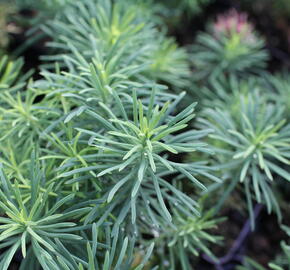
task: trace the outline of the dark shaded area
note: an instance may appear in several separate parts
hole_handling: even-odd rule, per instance
[[[40,29],[36,29],[33,34],[28,34],[28,30],[30,30],[30,20],[34,20],[37,15],[37,11],[30,9],[24,9],[19,11],[19,13],[14,15],[9,18],[10,22],[12,22],[19,27],[20,32],[9,34],[9,40],[10,38],[9,46],[7,49],[9,54],[17,56],[20,56],[24,58],[24,72],[28,72],[30,70],[34,70],[33,78],[36,79],[42,78],[39,74],[39,67],[41,63],[40,56],[44,55],[48,52],[45,44],[48,41],[44,34],[42,34]],[[31,43],[27,42],[31,40]]]

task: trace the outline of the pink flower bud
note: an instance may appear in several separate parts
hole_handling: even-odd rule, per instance
[[[214,22],[213,28],[214,34],[216,38],[220,38],[222,36],[230,37],[236,34],[240,36],[242,42],[246,42],[250,43],[255,42],[256,38],[254,31],[253,25],[249,22],[248,21],[248,17],[246,13],[241,13],[237,12],[234,8],[227,13],[222,15],[218,16],[215,23]]]

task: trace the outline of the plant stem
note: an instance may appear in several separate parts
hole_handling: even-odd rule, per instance
[[[203,253],[203,258],[208,262],[214,265],[217,270],[223,270],[222,264],[223,265],[224,265],[231,261],[235,256],[236,256],[245,240],[251,231],[251,222],[249,218],[248,218],[238,236],[234,242],[232,246],[226,255],[222,257],[216,262],[211,259],[208,255],[204,254]],[[254,212],[254,219],[257,219],[263,207],[263,205],[258,203],[255,207]]]

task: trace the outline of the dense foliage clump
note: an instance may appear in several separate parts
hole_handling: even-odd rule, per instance
[[[269,75],[267,69],[268,54],[265,43],[244,14],[233,10],[219,16],[206,32],[199,33],[193,45],[181,48],[173,37],[169,37],[170,28],[185,16],[189,18],[199,13],[210,1],[174,1],[86,0],[82,1],[62,0],[24,0],[4,5],[10,9],[0,23],[4,25],[14,18],[19,31],[27,29],[25,42],[17,47],[16,54],[24,53],[32,44],[39,43],[45,52],[40,58],[40,64],[34,72],[28,69],[23,59],[8,53],[8,35],[1,33],[0,68],[0,269],[9,270],[17,259],[19,269],[69,270],[196,269],[199,258],[205,258],[213,264],[220,265],[221,261],[216,254],[216,246],[224,244],[219,230],[225,220],[221,215],[222,208],[230,204],[235,192],[246,197],[239,200],[239,209],[250,216],[251,230],[255,228],[255,205],[264,205],[268,212],[277,214],[279,224],[284,223],[283,187],[289,185],[290,145],[289,102],[290,84],[286,74]],[[268,265],[271,269],[289,269],[289,242],[284,240],[281,244],[283,254]],[[237,269],[264,269],[258,263],[247,257]],[[32,11],[32,18],[21,16],[23,9]],[[280,225],[289,235],[289,227]]]

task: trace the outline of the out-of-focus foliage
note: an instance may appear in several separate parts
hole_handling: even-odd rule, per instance
[[[0,2],[0,56],[1,56],[8,44],[9,40],[9,38],[8,33],[11,32],[15,31],[15,26],[12,24],[8,24],[8,19],[9,15],[13,14],[16,10],[15,6],[9,2],[3,1],[4,2]]]
[[[192,62],[195,68],[195,72],[194,75],[197,80],[201,79],[216,78],[224,74],[233,74],[241,76],[246,76],[263,72],[268,58],[268,54],[264,49],[264,41],[256,33],[251,23],[248,22],[246,14],[240,13],[232,9],[230,12],[223,15],[218,16],[217,20],[211,25],[211,29],[209,33],[200,33],[197,37],[196,42],[192,48]]]
[[[279,206],[272,190],[273,183],[275,179],[274,175],[278,175],[290,182],[290,174],[283,167],[284,165],[289,168],[290,126],[284,118],[284,107],[269,103],[264,99],[257,97],[261,94],[257,92],[244,95],[240,95],[236,105],[231,108],[224,108],[208,109],[204,112],[206,120],[201,119],[200,121],[205,127],[214,129],[216,131],[211,136],[218,152],[219,164],[216,166],[225,172],[231,170],[227,177],[229,184],[227,190],[219,201],[222,202],[231,190],[240,182],[244,185],[248,207],[253,226],[254,226],[252,197],[254,197],[257,202],[266,204],[269,213],[273,209],[280,215]]]
[[[156,228],[152,229],[158,252],[159,259],[161,263],[160,269],[167,269],[169,265],[173,269],[179,269],[186,270],[191,268],[191,261],[202,253],[206,254],[216,262],[217,259],[208,247],[210,245],[221,243],[222,237],[214,235],[211,231],[217,229],[218,225],[223,219],[212,218],[212,212],[203,213],[202,217],[189,218],[181,211],[175,212],[173,218],[173,224],[170,226],[163,226],[160,229]]]
[[[281,74],[276,74],[275,76],[271,75],[266,76],[267,81],[269,89],[269,93],[268,94],[270,99],[277,104],[283,104],[285,107],[285,116],[288,120],[290,116],[290,80],[289,73],[285,72]]]

